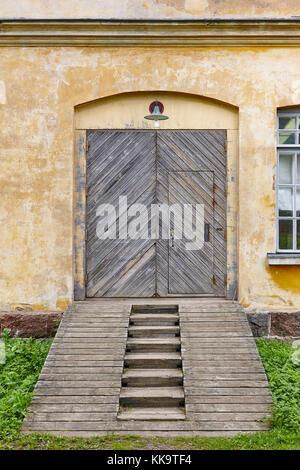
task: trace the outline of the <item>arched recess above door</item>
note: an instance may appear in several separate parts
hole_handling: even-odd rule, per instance
[[[238,130],[238,108],[214,99],[187,93],[156,91],[146,92],[135,92],[123,93],[102,98],[98,100],[82,104],[75,107],[75,129],[124,129],[128,128],[141,129],[152,129],[154,124],[144,119],[145,114],[148,114],[148,108],[150,103],[157,98],[164,103],[165,112],[169,117],[169,119],[161,123],[161,129],[223,129]]]

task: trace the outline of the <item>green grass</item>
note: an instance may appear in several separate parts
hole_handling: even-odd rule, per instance
[[[257,340],[257,346],[267,375],[273,398],[273,414],[271,423],[273,428],[294,431],[300,430],[300,368],[299,364],[294,364],[292,360],[292,355],[295,350],[289,343],[273,340],[267,341],[264,339]]]
[[[25,415],[27,406],[33,397],[33,390],[44,362],[46,358],[52,341],[41,341],[32,339],[10,338],[9,330],[4,330],[2,337],[5,345],[6,363],[0,366],[0,439],[16,434]]]
[[[6,351],[6,363],[0,366],[0,450],[19,449],[31,450],[35,449],[52,450],[107,449],[112,450],[165,449],[174,450],[178,449],[189,450],[300,450],[300,420],[299,416],[300,406],[299,390],[300,386],[300,366],[293,363],[291,357],[294,350],[290,344],[274,340],[270,341],[263,339],[257,340],[257,344],[269,381],[274,401],[271,431],[252,434],[242,434],[232,437],[205,438],[201,437],[155,438],[142,438],[135,436],[120,436],[112,434],[103,437],[83,438],[71,438],[42,434],[23,435],[19,433],[19,427],[26,412],[26,408],[33,395],[33,389],[49,349],[51,341],[28,340],[13,338],[6,332],[4,336]]]
[[[0,442],[0,450],[93,450],[162,450],[166,449],[171,450],[274,450],[299,450],[300,446],[300,436],[290,432],[274,430],[275,431],[252,434],[242,434],[228,438],[223,437],[211,438],[198,437],[156,438],[143,438],[133,435],[123,436],[113,435],[101,437],[85,438],[71,438],[61,437],[44,434],[39,434],[21,435],[1,441]]]

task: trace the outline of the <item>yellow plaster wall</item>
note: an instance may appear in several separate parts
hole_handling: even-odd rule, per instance
[[[16,2],[5,0],[0,2],[0,18],[87,18],[175,18],[240,17],[283,17],[300,16],[300,6],[298,0],[248,0],[129,0],[115,0],[111,1],[103,0],[21,0]]]
[[[137,48],[74,48],[0,48],[2,95],[0,110],[1,128],[0,151],[0,213],[1,225],[0,304],[2,308],[19,305],[36,309],[62,309],[72,299],[72,215],[74,106],[117,93],[136,91],[166,90],[205,96],[239,107],[239,298],[247,307],[281,309],[300,307],[300,267],[266,267],[266,253],[275,251],[274,205],[275,201],[274,185],[276,154],[276,106],[300,105],[300,49],[241,48],[155,49]]]

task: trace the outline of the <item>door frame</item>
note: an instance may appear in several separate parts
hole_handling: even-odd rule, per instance
[[[86,294],[86,241],[87,237],[86,224],[86,175],[87,141],[87,132],[92,129],[77,130],[76,128],[74,143],[74,165],[73,220],[73,296],[75,301],[82,301],[87,299]],[[228,256],[228,225],[227,224],[225,233],[227,266],[226,287],[225,299],[237,299],[238,294],[237,289],[238,284],[237,277],[237,233],[230,239],[231,247],[230,260]],[[229,176],[234,181],[231,170],[228,166],[228,143],[226,149],[226,221],[227,219],[227,212],[231,201],[228,200],[228,186]],[[126,129],[100,129],[93,129],[102,132],[115,130],[124,132],[137,131],[144,132],[153,131],[153,129],[138,129],[134,128]],[[168,297],[214,297],[214,295],[188,294],[169,294]],[[203,131],[207,129],[166,129],[166,131]],[[236,197],[237,186],[235,189],[232,199]],[[227,133],[227,142],[231,142],[228,136],[228,130],[224,129]],[[159,132],[164,132],[164,128],[156,131]],[[228,273],[230,272],[230,280],[228,280]]]

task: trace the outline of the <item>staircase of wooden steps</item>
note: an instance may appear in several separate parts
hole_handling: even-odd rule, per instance
[[[226,436],[244,432],[255,432],[269,429],[269,425],[265,418],[269,416],[272,400],[264,370],[243,309],[238,302],[216,298],[206,299],[188,298],[142,299],[106,299],[88,300],[71,304],[64,315],[35,388],[35,395],[22,426],[22,433],[45,432],[56,435],[85,437],[105,435],[109,433],[167,437],[174,436]],[[160,312],[155,311],[158,305]]]
[[[154,306],[137,306],[132,306],[132,310],[129,320],[128,336],[122,378],[122,386],[120,394],[118,420],[185,420],[185,415],[181,347],[178,305]]]

